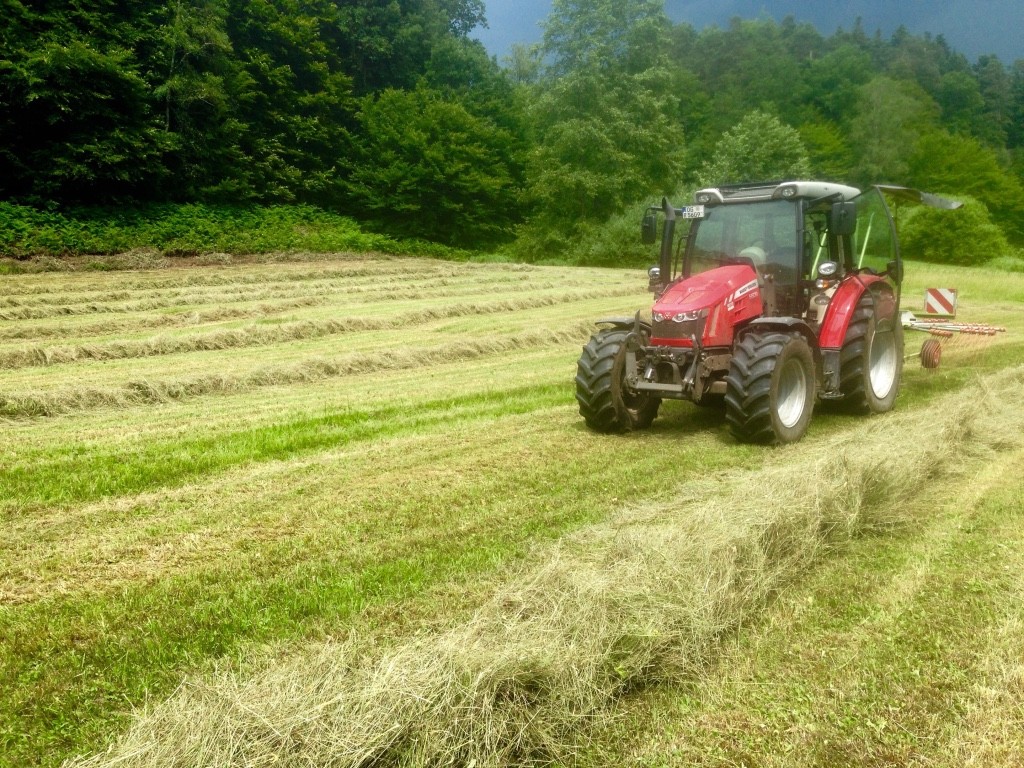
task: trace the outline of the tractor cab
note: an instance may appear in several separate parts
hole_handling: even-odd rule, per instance
[[[898,296],[902,273],[893,221],[879,188],[862,193],[854,187],[826,182],[797,181],[753,185],[738,185],[701,189],[695,195],[695,205],[670,211],[666,201],[662,208],[666,219],[661,264],[651,272],[651,286],[655,293],[671,302],[671,285],[705,273],[713,280],[712,272],[724,266],[745,265],[753,270],[761,304],[757,316],[803,318],[816,327],[824,318],[824,312],[841,278],[855,272],[885,276]],[[675,219],[691,221],[680,265],[673,264],[671,242]]]

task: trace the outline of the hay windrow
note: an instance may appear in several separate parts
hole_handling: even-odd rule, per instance
[[[335,359],[309,358],[298,364],[265,367],[243,374],[223,374],[215,373],[172,379],[136,379],[116,388],[81,387],[37,394],[0,394],[0,418],[47,417],[100,408],[119,408],[166,403],[204,396],[237,394],[264,387],[305,383],[371,372],[398,370],[446,362],[468,360],[520,350],[580,343],[586,339],[593,327],[590,323],[580,322],[559,331],[532,331],[514,335],[487,337],[430,347],[392,349],[371,353],[355,353]]]
[[[310,296],[295,299],[272,302],[264,302],[249,306],[233,306],[217,307],[182,313],[149,315],[142,317],[135,315],[89,322],[74,327],[74,333],[80,336],[100,336],[139,331],[145,329],[187,327],[225,321],[261,319],[298,309],[314,307],[327,303],[325,297]],[[20,325],[0,329],[0,339],[9,340],[60,338],[69,334],[68,328],[62,324]]]
[[[390,296],[390,291],[405,289],[405,284],[395,285],[388,275],[372,272],[359,277],[349,272],[340,273],[322,272],[303,275],[262,275],[261,279],[232,281],[216,280],[206,283],[179,285],[161,285],[131,288],[119,283],[116,290],[89,285],[72,288],[70,284],[62,290],[28,296],[10,296],[0,299],[0,311],[31,308],[42,310],[49,307],[64,314],[82,314],[73,307],[119,302],[137,302],[186,298],[195,302],[202,300],[215,302],[228,300],[237,301],[272,290],[303,294],[344,293],[371,293]],[[474,275],[449,272],[437,274],[427,272],[412,284],[419,291],[455,286],[479,287]],[[533,285],[533,283],[512,275],[496,275],[488,282]]]
[[[33,345],[0,353],[0,370],[71,363],[87,360],[108,360],[138,358],[182,353],[264,346],[300,340],[320,338],[347,333],[407,328],[437,320],[530,310],[609,296],[609,291],[582,291],[514,300],[506,300],[483,303],[453,304],[410,312],[388,317],[354,317],[322,321],[302,321],[272,326],[255,325],[245,328],[177,336],[163,336],[137,341],[124,341],[53,347]]]
[[[0,299],[0,310],[17,308],[145,299],[192,294],[244,294],[274,286],[280,288],[287,286],[305,288],[305,292],[319,292],[322,285],[339,286],[346,290],[375,291],[388,295],[413,288],[422,291],[451,286],[480,287],[481,275],[466,265],[436,264],[424,262],[413,267],[405,264],[390,265],[387,270],[339,268],[324,270],[262,273],[201,271],[197,274],[185,273],[178,279],[129,280],[121,277],[114,291],[105,283],[85,282],[79,278],[28,287],[20,293],[15,288]],[[486,283],[514,289],[520,286],[554,285],[543,272],[527,275],[520,271],[506,269],[501,272],[489,271],[486,276]],[[593,285],[593,280],[571,275],[561,275],[557,286],[576,286]]]
[[[71,327],[60,321],[30,325],[21,322],[0,329],[0,339],[7,340],[59,338],[73,334],[79,337],[141,331],[146,329],[199,325],[227,320],[240,320],[266,317],[295,309],[325,305],[354,296],[363,301],[376,299],[411,301],[444,297],[436,288],[452,285],[453,281],[442,278],[429,284],[419,281],[414,289],[395,290],[383,288],[377,283],[371,286],[360,286],[347,283],[336,293],[325,292],[288,299],[265,301],[249,306],[209,305],[202,309],[168,314],[156,312],[144,315],[137,313],[76,324]],[[585,287],[589,289],[591,297],[601,296],[614,297],[636,293],[627,287],[609,286],[598,293],[593,287],[593,281],[572,280],[524,282],[520,276],[489,276],[488,286],[501,286],[501,295],[534,291]],[[466,295],[478,296],[480,292],[479,285],[466,285],[473,290]],[[502,285],[506,279],[516,281],[514,286]]]
[[[251,263],[240,261],[232,266],[198,270],[161,268],[142,272],[117,273],[116,284],[126,290],[135,291],[264,284],[270,280],[274,282],[304,282],[329,278],[343,278],[378,277],[399,271],[413,277],[442,274],[459,274],[465,271],[464,266],[449,262],[415,258],[380,257],[364,254],[324,254],[322,259],[311,260],[326,262],[325,266],[311,269],[307,259],[298,258],[293,264],[275,263],[269,267],[254,267]],[[4,295],[13,299],[65,294],[68,285],[80,286],[79,290],[107,291],[112,278],[108,272],[95,275],[80,272],[70,276],[66,273],[13,278]]]
[[[109,293],[99,297],[70,304],[65,296],[60,303],[26,304],[0,310],[0,321],[42,320],[84,316],[148,312],[203,306],[222,306],[226,304],[316,297],[322,302],[328,297],[358,297],[363,300],[418,301],[481,294],[480,284],[472,282],[471,275],[457,280],[445,278],[417,283],[412,286],[395,286],[379,280],[364,286],[342,279],[315,284],[278,284],[270,282],[212,292],[200,290],[144,292],[150,295],[128,295],[123,292]],[[536,282],[519,280],[513,285],[501,285],[501,279],[488,281],[492,289],[500,285],[502,295],[547,289],[585,285],[584,281]],[[619,286],[619,295],[636,294],[635,287],[631,290]]]
[[[620,693],[667,679],[686,679],[713,657],[719,638],[750,618],[780,589],[827,551],[864,530],[913,523],[909,502],[933,483],[969,476],[988,456],[1024,445],[1024,410],[1014,407],[1024,379],[1023,367],[974,383],[971,399],[958,392],[921,409],[868,420],[838,435],[826,435],[777,451],[764,469],[736,476],[712,478],[680,490],[676,499],[626,509],[607,523],[591,526],[539,552],[465,624],[419,635],[391,647],[377,647],[367,637],[317,645],[268,661],[260,672],[246,674],[230,669],[185,683],[173,697],[140,716],[118,744],[94,758],[70,762],[72,766],[346,766],[535,765],[570,760],[592,722],[603,717]]]

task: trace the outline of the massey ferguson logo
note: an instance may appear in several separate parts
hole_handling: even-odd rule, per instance
[[[740,287],[728,296],[725,303],[728,310],[733,310],[737,300],[758,289],[758,284],[756,279],[755,279]]]

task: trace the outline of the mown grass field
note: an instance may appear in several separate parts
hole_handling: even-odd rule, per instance
[[[719,414],[684,404],[668,404],[650,432],[604,437],[585,431],[573,400],[574,363],[596,317],[629,314],[649,302],[642,272],[449,262],[370,256],[339,256],[298,261],[108,273],[5,276],[0,308],[0,692],[0,765],[56,765],[69,756],[100,751],[127,729],[133,710],[168,699],[186,677],[201,678],[227,666],[245,676],[310,643],[366,638],[387,647],[414,633],[467,620],[530,552],[565,533],[601,524],[625,508],[669,503],[697,481],[811,461],[862,420],[822,412],[798,449],[772,450],[735,445]],[[580,762],[642,761],[652,765],[882,764],[979,755],[1021,748],[1021,625],[1019,448],[1006,448],[969,477],[936,475],[920,505],[906,504],[906,522],[835,547],[739,630],[729,630],[718,653],[681,683],[631,693],[619,702],[623,732],[602,725]],[[912,414],[954,391],[975,400],[979,380],[1019,364],[1024,350],[1024,275],[910,265],[905,304],[915,309],[925,284],[960,288],[962,318],[1007,326],[1006,335],[949,342],[941,370],[932,373],[909,367],[898,410]],[[976,721],[994,743],[963,744]],[[911,418],[901,440],[916,441]]]

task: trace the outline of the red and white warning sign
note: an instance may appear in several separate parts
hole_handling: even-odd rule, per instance
[[[956,313],[957,299],[957,290],[953,288],[928,288],[925,292],[925,302],[924,311],[926,314],[939,315],[946,317],[955,317]]]

